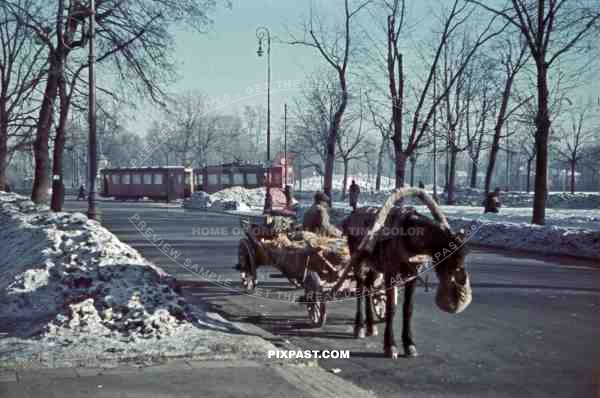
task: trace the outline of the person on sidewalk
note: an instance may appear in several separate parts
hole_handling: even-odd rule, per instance
[[[360,193],[360,189],[358,185],[356,183],[353,179],[349,189],[349,203],[353,210],[353,211],[356,210],[358,199]]]
[[[77,195],[77,200],[85,200],[85,188],[82,184],[79,188],[78,197]]]
[[[333,237],[341,237],[342,235],[341,231],[331,224],[328,211],[329,205],[329,197],[322,192],[317,191],[314,196],[314,204],[308,209],[306,211],[303,218],[302,229],[322,235]]]
[[[420,180],[418,184],[418,187],[421,189],[425,189],[425,186],[422,180]]]

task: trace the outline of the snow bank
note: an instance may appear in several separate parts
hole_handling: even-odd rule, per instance
[[[600,208],[600,193],[586,192],[582,192],[573,194],[565,192],[550,192],[548,196],[547,207],[550,208],[576,209],[596,209]],[[510,207],[532,207],[533,203],[533,193],[508,191],[510,192],[502,192],[500,197],[503,206]],[[466,188],[457,190],[455,196],[457,205],[462,205],[481,206],[483,199],[483,189]],[[442,193],[440,196],[442,200],[446,200],[446,194]]]
[[[120,241],[110,232],[81,213],[52,213],[44,206],[37,206],[27,198],[14,194],[0,194],[1,212],[0,240],[2,244],[0,260],[0,318],[13,320],[31,334],[59,335],[74,332],[89,333],[104,336],[161,337],[169,334],[181,324],[191,320],[184,300],[172,290],[174,279],[146,260],[135,250]]]
[[[470,237],[470,243],[492,246],[503,249],[528,251],[542,254],[572,256],[595,260],[600,264],[600,229],[593,229],[597,224],[588,224],[579,219],[574,220],[564,217],[568,211],[564,210],[549,211],[547,215],[549,224],[555,220],[552,215],[560,214],[559,221],[570,226],[547,225],[543,226],[534,225],[524,222],[514,222],[505,220],[501,218],[530,218],[530,215],[507,215],[507,210],[521,211],[530,209],[502,209],[500,214],[482,214],[482,209],[475,207],[441,206],[453,229],[477,230]],[[352,211],[345,203],[334,203],[334,208],[330,210],[330,214],[332,222],[339,225]],[[408,204],[413,206],[423,214],[429,215],[429,211],[423,206],[412,201]],[[311,205],[308,201],[303,201],[301,205],[301,214]],[[590,217],[596,221],[595,217],[584,215],[584,219]],[[463,211],[456,211],[457,207]],[[582,212],[593,212],[578,210]],[[594,213],[599,216],[598,212]]]
[[[371,176],[366,174],[349,174],[347,180],[347,189],[353,180],[358,184],[362,192],[369,192],[376,189],[375,180],[375,176]],[[323,184],[321,176],[313,176],[311,177],[304,177],[302,180],[302,191],[311,191],[322,190]],[[391,190],[395,188],[395,179],[385,176],[381,176],[381,190]],[[334,174],[332,186],[333,191],[341,192],[343,184],[343,174]],[[296,184],[295,189],[299,190],[299,179],[296,179]]]
[[[600,231],[594,230],[569,228],[554,226],[541,226],[529,224],[480,220],[480,222],[471,219],[459,218],[449,218],[450,225],[456,230],[463,228],[467,230],[472,227],[477,228],[475,233],[471,236],[470,242],[485,245],[514,250],[521,250],[550,255],[560,255],[580,257],[595,260],[600,266]]]
[[[185,208],[189,208],[196,209],[220,211],[239,211],[246,212],[255,209],[262,209],[264,205],[265,193],[265,188],[248,189],[237,186],[222,190],[211,195],[201,191],[193,193],[191,199],[183,203]]]
[[[222,358],[259,357],[274,346],[260,338],[244,334],[242,326],[227,321],[218,315],[190,305],[175,291],[172,277],[143,258],[138,252],[122,242],[98,223],[79,213],[54,213],[46,206],[38,206],[23,196],[0,192],[0,333],[0,368],[28,367],[95,366],[143,358],[148,361],[175,356]]]

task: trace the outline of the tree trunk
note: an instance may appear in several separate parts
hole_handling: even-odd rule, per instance
[[[387,139],[383,138],[379,149],[377,162],[376,179],[376,188],[375,186],[376,191],[380,191],[381,187],[381,178],[383,167],[383,159],[385,151],[386,140]]]
[[[534,158],[529,158],[527,162],[527,175],[526,188],[526,192],[529,193],[530,191],[531,172],[531,166],[533,159]]]
[[[406,154],[402,150],[398,148],[394,140],[395,162],[395,187],[400,188],[404,186],[405,177],[405,173],[407,158]]]
[[[550,127],[551,123],[549,117],[548,101],[547,68],[543,59],[537,62],[537,80],[538,102],[538,112],[536,116],[536,133],[535,137],[536,157],[536,170],[534,188],[534,194],[532,224],[545,225],[545,212],[547,196],[547,175],[548,153],[548,140]]]
[[[416,160],[416,156],[411,156],[410,159],[410,183],[411,187],[414,187],[415,186],[414,177],[417,159]]]
[[[59,76],[58,91],[60,104],[59,115],[59,121],[56,130],[56,134],[54,142],[52,174],[53,174],[52,186],[53,190],[51,200],[51,209],[56,212],[61,211],[63,206],[64,196],[63,163],[64,148],[66,137],[65,133],[69,107],[69,102],[64,75]]]
[[[46,201],[48,193],[49,178],[48,174],[49,168],[49,134],[52,122],[53,105],[56,97],[60,70],[60,57],[54,52],[49,55],[49,59],[50,66],[43,98],[39,113],[36,129],[36,136],[34,144],[35,171],[31,199],[34,203],[42,203]]]
[[[323,191],[330,199],[330,203],[333,199],[332,196],[332,187],[335,157],[336,140],[343,115],[344,114],[348,99],[346,80],[343,72],[339,72],[341,95],[341,101],[339,106],[334,115],[333,121],[330,127],[326,145],[325,175],[324,176]]]
[[[571,163],[571,168],[570,179],[571,177],[570,185],[571,193],[574,194],[575,192],[575,178],[576,162],[577,161],[573,160],[569,163]]]
[[[347,159],[343,159],[343,176],[342,195],[342,201],[344,201],[346,197],[346,191],[348,174],[349,160]]]
[[[477,180],[478,166],[477,164],[478,158],[474,158],[471,166],[470,183],[470,187],[472,188],[476,188],[477,186]]]
[[[449,168],[448,178],[447,195],[447,205],[453,205],[456,203],[455,194],[456,171],[457,156],[458,152],[452,143],[452,147],[450,151]]]
[[[7,119],[5,109],[5,105],[4,101],[0,100],[0,192],[6,189],[7,180],[8,146],[8,130]]]

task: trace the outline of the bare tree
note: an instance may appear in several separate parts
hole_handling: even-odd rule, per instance
[[[546,207],[548,151],[551,123],[549,111],[549,99],[548,76],[549,71],[561,56],[574,49],[578,43],[592,36],[594,30],[597,31],[600,18],[600,11],[595,0],[580,0],[576,1],[558,0],[511,0],[507,6],[501,9],[491,7],[478,0],[466,0],[480,6],[496,15],[501,16],[507,21],[516,27],[526,42],[536,67],[537,99],[537,113],[535,118],[536,130],[535,136],[536,146],[536,171],[532,223],[541,225],[545,224],[545,211]]]
[[[344,0],[344,14],[343,29],[341,33],[338,33],[327,43],[326,35],[321,24],[311,15],[308,25],[308,32],[309,37],[303,40],[292,39],[291,44],[300,44],[315,48],[329,65],[336,71],[341,99],[337,106],[328,132],[326,146],[326,154],[324,172],[324,191],[331,199],[333,173],[334,169],[337,136],[339,132],[343,116],[348,103],[348,90],[347,73],[351,44],[351,22],[353,17],[371,1],[369,0],[363,2],[351,9],[349,4],[349,0]]]
[[[209,21],[206,14],[213,9],[214,2],[209,0],[193,0],[182,3],[168,0],[98,0],[94,16],[97,26],[97,46],[100,54],[97,63],[110,58],[112,69],[123,78],[121,82],[147,94],[153,99],[159,101],[162,94],[160,84],[169,80],[169,74],[173,69],[173,63],[169,58],[172,36],[167,27],[174,22],[184,22],[201,31]],[[85,27],[86,19],[90,14],[90,10],[78,0],[60,0],[54,5],[41,0],[35,0],[27,7],[7,0],[1,2],[8,5],[14,18],[29,30],[46,49],[49,68],[36,130],[35,151],[36,164],[32,200],[39,202],[45,200],[48,182],[49,140],[53,106],[57,95],[61,95],[60,113],[68,114],[69,104],[65,80],[65,69],[72,52],[86,45],[88,37]],[[65,141],[59,136],[56,144],[59,164],[62,153],[61,142]],[[63,126],[59,126],[58,134],[62,133]],[[74,38],[80,30],[80,38]],[[79,68],[85,68],[85,61]]]
[[[584,148],[595,143],[598,137],[596,130],[594,129],[598,128],[596,115],[591,113],[593,105],[589,100],[587,103],[571,108],[569,113],[570,121],[567,126],[561,126],[557,127],[558,134],[555,138],[553,147],[554,147],[559,158],[564,161],[569,165],[570,173],[570,189],[571,193],[575,193],[576,181],[575,177],[577,166],[585,155]]]
[[[32,116],[36,109],[37,94],[35,90],[39,82],[44,68],[43,59],[40,48],[36,46],[26,28],[15,19],[6,4],[0,3],[0,63],[0,190],[4,190],[7,182],[7,168],[12,152],[23,147],[31,142],[31,133],[35,122]],[[18,1],[21,6],[28,7],[28,0]],[[9,149],[9,140],[12,138],[14,144]]]
[[[518,51],[511,39],[506,39],[499,50],[500,54],[500,64],[502,65],[503,81],[504,81],[494,127],[492,140],[488,157],[484,186],[485,193],[489,192],[498,153],[500,149],[500,140],[505,137],[502,133],[504,125],[509,117],[522,106],[531,99],[529,98],[523,100],[510,109],[508,107],[512,97],[513,86],[518,73],[527,62],[527,46],[521,39]]]
[[[346,126],[342,128],[342,134],[338,134],[336,139],[338,150],[338,158],[342,160],[343,164],[342,199],[344,200],[346,195],[349,161],[361,158],[359,150],[361,144],[365,139],[363,128],[364,112],[362,100],[360,100],[358,114],[350,116],[345,122]]]
[[[455,0],[443,18],[441,31],[431,60],[423,81],[413,84],[416,95],[416,104],[411,113],[411,120],[406,137],[403,132],[403,110],[405,102],[405,77],[402,53],[399,48],[399,42],[404,16],[404,4],[397,1],[384,3],[388,10],[387,40],[388,46],[387,56],[389,91],[391,99],[393,130],[392,140],[394,145],[396,184],[397,187],[404,185],[406,162],[420,147],[422,139],[429,130],[429,124],[438,107],[454,85],[478,49],[488,41],[502,32],[504,27],[494,30],[495,21],[493,17],[464,51],[462,61],[448,77],[444,89],[434,98],[430,100],[434,73],[438,68],[444,46],[466,22],[473,15],[474,9],[465,5],[460,5],[460,0]]]

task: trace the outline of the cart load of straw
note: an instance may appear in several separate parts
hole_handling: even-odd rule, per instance
[[[293,233],[290,237],[286,234],[279,234],[273,239],[261,242],[269,254],[273,264],[277,268],[289,278],[295,278],[302,281],[306,269],[316,272],[327,280],[335,280],[346,262],[350,260],[350,253],[345,239],[328,237],[305,231],[299,233]]]

